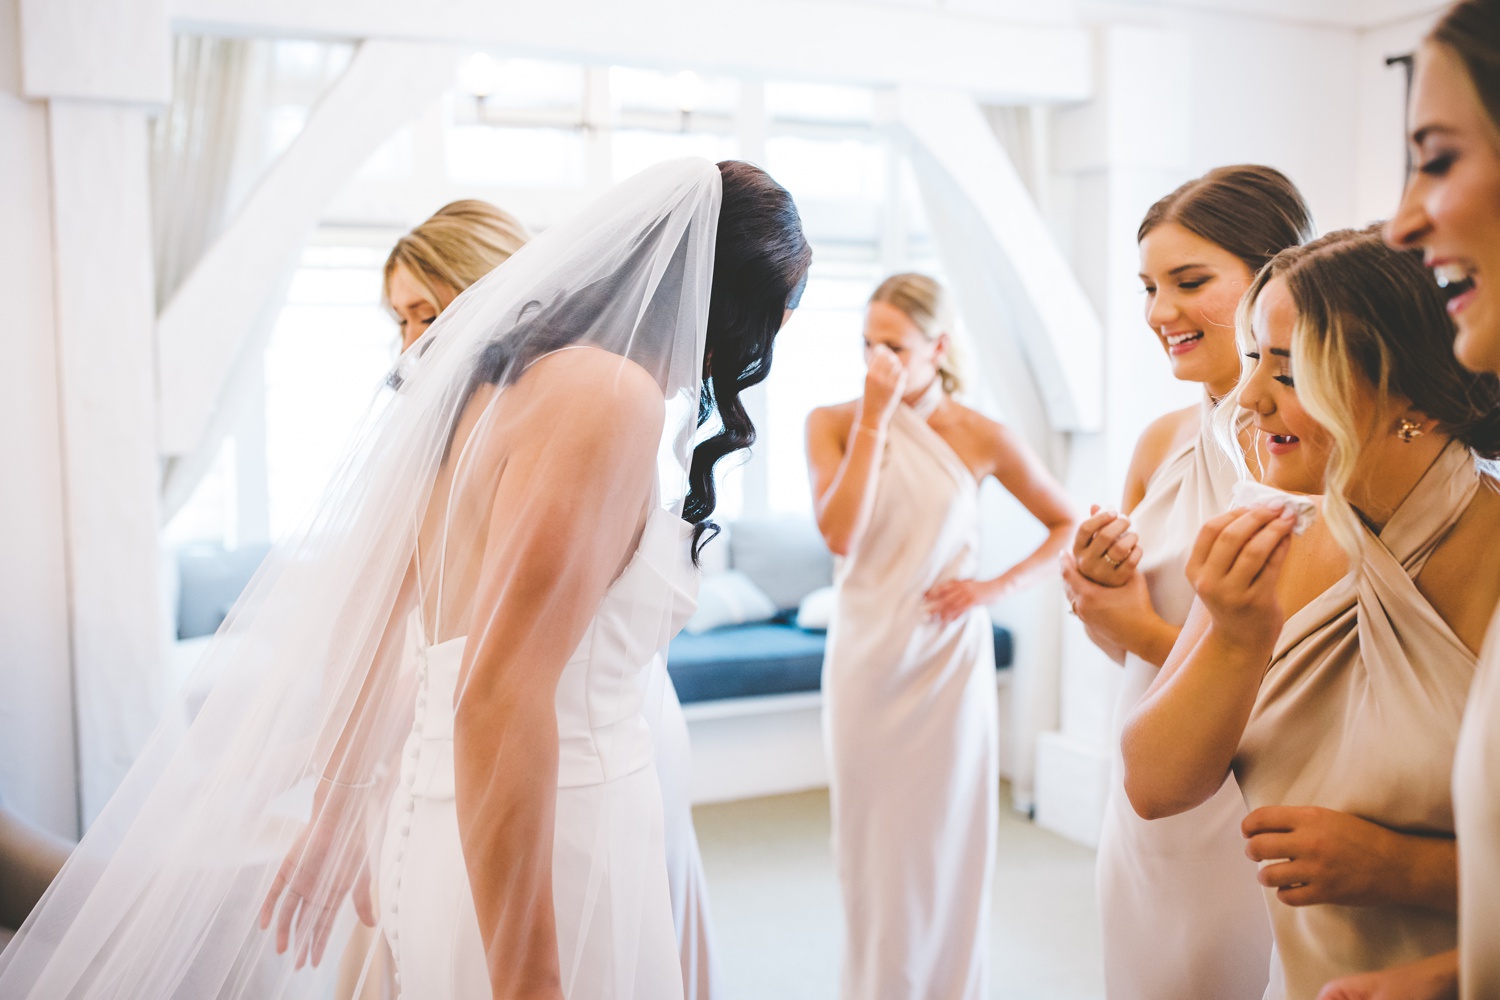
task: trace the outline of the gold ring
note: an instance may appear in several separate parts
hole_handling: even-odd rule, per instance
[[[1122,565],[1123,561],[1117,561],[1111,558],[1108,551],[1102,554],[1102,558],[1111,568],[1118,569]]]

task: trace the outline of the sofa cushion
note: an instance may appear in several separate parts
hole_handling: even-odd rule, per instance
[[[796,609],[807,593],[832,583],[833,560],[814,523],[806,517],[743,518],[732,524],[729,541],[731,567],[748,575],[776,604],[779,609]]]
[[[778,609],[772,600],[745,574],[735,569],[719,573],[704,574],[699,585],[696,610],[683,627],[684,632],[697,634],[721,627],[764,621],[774,617]]]

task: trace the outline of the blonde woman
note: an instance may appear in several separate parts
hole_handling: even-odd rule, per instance
[[[1313,1000],[1331,979],[1393,967],[1453,949],[1456,938],[1456,858],[1449,782],[1458,727],[1486,626],[1500,598],[1495,539],[1500,536],[1500,494],[1477,460],[1500,454],[1500,382],[1462,370],[1451,356],[1452,331],[1440,296],[1415,255],[1390,249],[1372,229],[1335,233],[1277,255],[1252,284],[1241,310],[1242,345],[1255,364],[1235,393],[1255,421],[1264,482],[1287,492],[1324,494],[1323,515],[1294,539],[1295,507],[1288,503],[1232,510],[1205,523],[1186,568],[1198,597],[1172,654],[1124,730],[1125,787],[1133,805],[1147,819],[1175,815],[1208,799],[1232,770],[1252,810],[1244,822],[1249,857],[1261,863],[1279,959],[1267,997]]]
[[[992,629],[985,606],[1032,582],[1065,545],[1077,524],[1063,489],[1012,432],[951,398],[960,385],[951,363],[952,313],[942,286],[920,274],[900,274],[886,280],[870,298],[864,336],[868,370],[863,398],[812,412],[806,430],[817,525],[839,562],[823,684],[836,857],[847,924],[840,993],[847,1000],[977,1000],[988,995],[988,896],[998,812],[997,713]],[[994,476],[1049,530],[1046,540],[1029,556],[994,579],[978,579],[978,487],[988,476]]]
[[[459,293],[509,258],[529,239],[522,224],[507,212],[481,200],[463,200],[448,204],[397,242],[385,264],[384,296],[400,326],[403,352],[412,346]],[[646,705],[655,741],[656,765],[662,788],[669,883],[685,986],[685,1000],[707,1000],[722,993],[719,968],[712,944],[711,918],[702,863],[691,813],[690,782],[691,755],[690,738],[682,708],[667,672],[659,662],[653,670]]]
[[[1115,710],[1114,738],[1168,656],[1194,597],[1183,570],[1200,525],[1227,508],[1237,469],[1213,438],[1212,414],[1238,381],[1241,366],[1234,330],[1234,312],[1255,274],[1276,252],[1311,238],[1312,218],[1298,190],[1282,173],[1265,166],[1222,167],[1185,184],[1153,205],[1138,229],[1146,318],[1177,378],[1203,386],[1201,402],[1157,419],[1142,435],[1129,471],[1121,512],[1100,511],[1081,524],[1072,553],[1063,557],[1064,584],[1072,608],[1096,643],[1125,667]],[[1123,765],[1116,761],[1098,853],[1098,877],[1107,993],[1111,1000],[1156,1000],[1167,997],[1212,997],[1216,1000],[1260,1000],[1267,985],[1272,934],[1252,863],[1245,856],[1240,826],[1247,810],[1233,776],[1202,806],[1170,819],[1146,822],[1131,809],[1121,779]]]
[[[1386,235],[1396,246],[1421,248],[1444,289],[1458,332],[1453,348],[1459,361],[1472,370],[1500,374],[1500,298],[1490,286],[1500,274],[1500,0],[1467,0],[1451,7],[1417,52],[1408,120],[1414,170]],[[1455,818],[1459,842],[1459,951],[1383,973],[1344,979],[1327,990],[1329,1000],[1377,1000],[1384,997],[1435,998],[1459,994],[1466,1000],[1500,995],[1500,835],[1500,783],[1493,762],[1500,758],[1500,620],[1490,626],[1459,737],[1453,785]]]
[[[399,326],[402,352],[412,345],[459,294],[514,254],[529,238],[525,228],[512,214],[481,200],[468,199],[450,202],[396,242],[384,265],[383,295]]]

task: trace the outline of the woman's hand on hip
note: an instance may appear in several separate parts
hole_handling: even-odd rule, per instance
[[[1119,587],[1126,583],[1140,559],[1138,537],[1132,532],[1130,519],[1112,510],[1094,505],[1091,509],[1091,516],[1081,523],[1075,535],[1072,556],[1078,573],[1094,583],[1105,587]]]
[[[952,622],[976,606],[989,603],[1003,596],[993,581],[959,579],[937,584],[924,594],[924,608],[930,620],[945,624]]]
[[[1248,646],[1273,644],[1285,620],[1277,594],[1277,583],[1291,541],[1295,518],[1293,510],[1276,507],[1258,507],[1249,509],[1235,509],[1204,522],[1186,567],[1186,577],[1211,617],[1215,630]]]
[[[886,426],[902,400],[906,385],[906,371],[893,351],[882,344],[876,344],[869,352],[864,394],[858,420],[869,428],[878,430]]]

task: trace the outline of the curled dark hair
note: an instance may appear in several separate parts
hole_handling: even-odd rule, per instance
[[[694,533],[694,559],[715,526],[708,520],[718,503],[712,470],[721,459],[754,443],[756,432],[739,395],[769,375],[775,337],[806,278],[812,256],[792,196],[761,169],[743,161],[728,160],[718,164],[722,180],[722,198],[717,234],[698,422],[701,427],[718,410],[721,431],[698,444],[693,453],[683,518],[698,526]]]
[[[717,411],[721,430],[695,446],[689,470],[689,488],[681,516],[694,526],[693,558],[718,528],[709,520],[718,502],[712,470],[721,459],[754,443],[756,431],[739,396],[745,389],[762,381],[770,371],[773,343],[788,308],[795,306],[813,256],[791,195],[760,168],[738,160],[718,163],[722,183],[697,426],[702,427]],[[575,342],[580,330],[606,323],[610,312],[623,309],[614,292],[649,262],[649,236],[616,272],[549,302],[531,302],[522,307],[509,333],[484,347],[456,413],[461,413],[481,384],[508,385],[539,357]],[[670,285],[674,269],[670,265],[662,285]],[[634,319],[621,313],[618,322],[629,325]],[[678,247],[678,263],[687,242]]]
[[[1495,129],[1500,131],[1500,0],[1462,0],[1449,8],[1427,38],[1431,41],[1445,46],[1457,56],[1473,84],[1485,111]]]
[[[1313,237],[1313,218],[1299,190],[1284,174],[1274,168],[1258,165],[1238,165],[1217,168],[1183,185],[1156,202],[1145,215],[1138,230],[1138,242],[1162,224],[1174,223],[1238,257],[1254,275],[1281,250],[1306,242]]]

